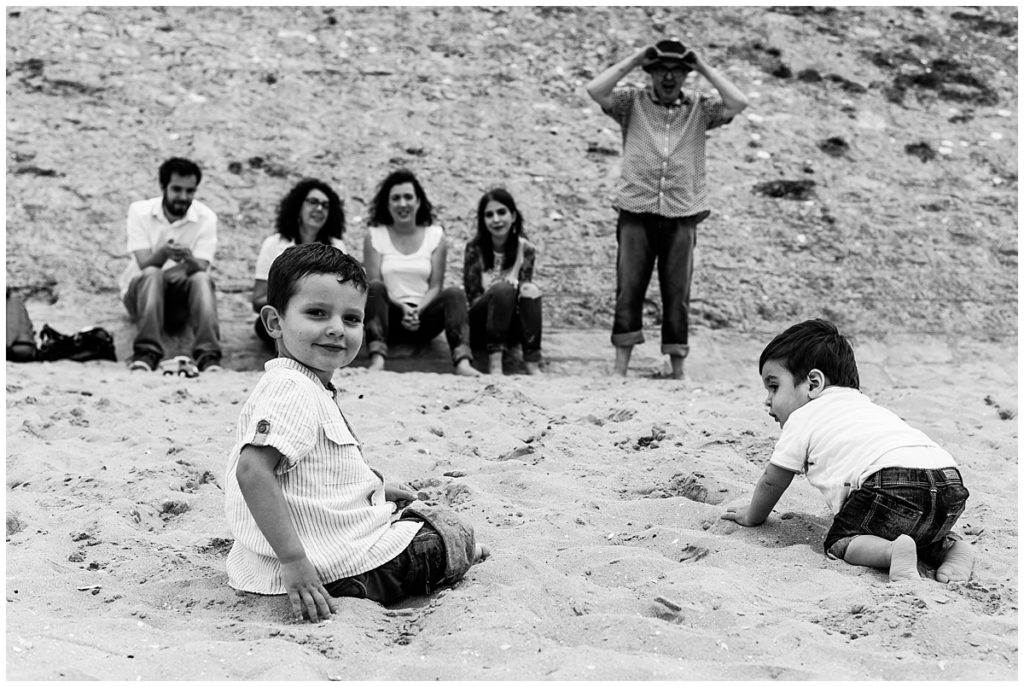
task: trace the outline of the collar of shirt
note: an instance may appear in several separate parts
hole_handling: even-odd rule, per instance
[[[289,358],[276,357],[270,360],[265,363],[265,370],[269,371],[273,369],[282,368],[292,369],[301,372],[319,385],[325,388],[325,391],[330,392],[333,398],[337,391],[331,382],[324,385],[316,374],[312,372],[309,368],[297,361]]]
[[[665,107],[677,107],[689,102],[690,102],[690,98],[681,88],[679,97],[673,102],[666,105],[659,100],[655,94],[652,86],[648,86],[644,89],[651,101],[657,105]]]
[[[163,196],[155,198],[151,211],[152,216],[165,223],[172,225],[183,222],[199,222],[199,217],[198,212],[193,202],[189,207],[184,217],[178,219],[172,222],[167,218],[163,210]]]

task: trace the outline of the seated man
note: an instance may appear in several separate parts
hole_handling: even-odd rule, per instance
[[[159,179],[163,194],[157,197],[132,203],[127,214],[127,251],[131,259],[119,281],[120,295],[132,319],[138,322],[139,331],[133,343],[133,355],[129,362],[130,370],[155,371],[164,355],[163,339],[165,319],[174,325],[189,323],[194,332],[192,354],[200,371],[220,369],[221,353],[214,287],[208,270],[215,254],[217,215],[205,205],[192,199],[203,174],[197,164],[187,159],[171,157],[159,168]]]

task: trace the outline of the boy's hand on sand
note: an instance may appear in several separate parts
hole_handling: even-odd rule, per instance
[[[747,527],[754,527],[761,523],[755,523],[750,521],[747,514],[748,506],[728,506],[726,512],[721,515],[721,519],[733,521],[742,526]]]
[[[323,586],[315,569],[306,557],[287,563],[282,562],[282,578],[294,613],[297,620],[301,620],[305,615],[312,622],[329,618],[337,609],[335,600],[330,595]]]
[[[417,494],[411,491],[402,486],[392,485],[393,486],[385,485],[385,495],[386,501],[394,502],[398,511],[406,507],[413,501],[417,500]]]

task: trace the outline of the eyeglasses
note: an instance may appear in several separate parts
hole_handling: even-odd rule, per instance
[[[329,209],[329,200],[326,199],[306,198],[304,202],[311,207],[325,209]]]

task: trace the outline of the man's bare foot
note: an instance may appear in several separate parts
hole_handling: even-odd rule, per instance
[[[474,550],[474,557],[473,564],[481,562],[489,557],[490,551],[489,547],[480,544],[476,544]]]
[[[615,346],[616,354],[613,371],[617,376],[626,377],[632,351],[632,346]]]
[[[915,541],[908,535],[902,534],[892,544],[891,556],[889,570],[889,582],[920,579],[917,567],[917,549]]]
[[[385,357],[380,354],[371,354],[370,358],[370,362],[367,369],[374,371],[383,370],[385,367]]]
[[[537,375],[541,374],[541,368],[539,362],[531,362],[527,361],[525,364],[526,373],[529,375]]]
[[[503,375],[503,352],[497,352],[489,353],[489,374],[494,375]]]
[[[473,367],[468,359],[461,359],[455,366],[455,374],[461,376],[477,377],[481,376],[481,373]]]
[[[671,368],[671,378],[679,380],[684,379],[684,362],[685,358],[681,356],[670,356]]]
[[[965,581],[969,579],[973,566],[975,556],[971,545],[963,541],[957,541],[947,552],[936,572],[935,580],[944,584],[952,581]]]

